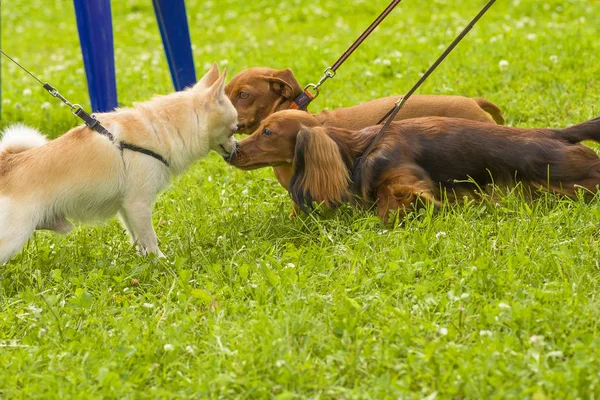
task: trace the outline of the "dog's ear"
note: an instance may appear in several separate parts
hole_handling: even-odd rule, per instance
[[[196,83],[195,88],[205,89],[213,85],[213,84],[219,77],[220,73],[219,68],[216,62],[214,62],[209,71]]]
[[[303,127],[297,134],[293,164],[293,174],[288,189],[294,201],[304,212],[309,212],[308,208],[312,208],[313,201],[324,204],[329,207],[338,205],[348,199],[349,173],[344,162],[339,148],[335,141],[328,135],[325,127]]]
[[[226,70],[214,81],[214,83],[208,88],[209,96],[216,99],[225,96],[225,92],[224,90],[225,86]]]
[[[271,77],[264,77],[269,83],[271,90],[279,95],[285,99],[292,99],[296,96],[302,92],[302,88],[294,76],[292,71],[289,67],[285,69],[275,71]]]

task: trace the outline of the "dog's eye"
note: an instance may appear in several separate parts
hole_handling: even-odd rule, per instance
[[[239,98],[242,99],[247,99],[249,97],[249,93],[245,92],[240,92],[238,95]]]
[[[270,129],[266,128],[265,128],[262,133],[262,135],[268,137],[272,135],[272,131]]]

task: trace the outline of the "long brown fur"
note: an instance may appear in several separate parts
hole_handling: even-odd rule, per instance
[[[495,125],[461,119],[434,117],[413,119],[392,123],[368,157],[352,184],[348,178],[349,171],[381,127],[375,126],[356,131],[320,126],[315,118],[303,112],[289,110],[273,114],[264,121],[256,132],[241,142],[238,151],[231,164],[244,170],[268,166],[286,166],[293,169],[289,190],[295,203],[304,210],[309,209],[313,201],[332,206],[339,204],[340,199],[349,200],[352,196],[366,206],[377,204],[379,215],[384,222],[392,210],[406,212],[424,203],[440,206],[445,198],[452,202],[466,195],[476,198],[478,192],[496,186],[511,188],[520,185],[533,195],[542,190],[575,198],[581,189],[586,196],[595,195],[600,183],[600,159],[594,151],[578,143],[584,140],[600,141],[600,117],[565,129],[522,129]],[[346,182],[347,188],[341,188],[341,182]]]
[[[350,175],[348,170],[343,161],[339,146],[327,133],[326,129],[321,127],[305,128],[298,132],[295,148],[295,153],[292,166],[294,173],[290,182],[290,192],[299,206],[303,207],[306,199],[310,206],[313,200],[324,204],[329,207],[340,204],[348,199]]]

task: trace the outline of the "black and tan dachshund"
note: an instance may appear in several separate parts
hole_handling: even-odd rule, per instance
[[[371,152],[356,177],[355,182],[351,182],[351,172],[354,162],[364,151],[382,126],[374,126],[356,131],[321,126],[315,118],[306,112],[288,110],[275,113],[266,118],[252,135],[240,142],[238,152],[231,160],[232,165],[246,170],[269,166],[293,166],[293,174],[288,189],[297,205],[304,210],[311,206],[313,201],[332,206],[355,199],[368,206],[376,202],[380,218],[386,221],[391,210],[408,211],[413,209],[420,200],[439,205],[445,197],[451,202],[466,195],[471,196],[491,185],[502,187],[514,187],[518,182],[531,193],[543,190],[575,198],[580,189],[587,196],[595,195],[600,183],[600,158],[593,150],[579,143],[584,140],[600,141],[600,118],[562,129],[526,129],[503,126],[456,118],[430,117],[410,119],[392,123]]]

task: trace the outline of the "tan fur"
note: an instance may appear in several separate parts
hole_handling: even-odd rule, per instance
[[[0,263],[6,262],[23,245],[34,229],[48,229],[63,233],[73,228],[68,219],[83,221],[105,220],[118,213],[129,234],[141,253],[154,253],[161,255],[152,223],[152,205],[157,194],[168,186],[171,176],[183,172],[188,165],[212,150],[228,157],[236,151],[237,142],[232,136],[237,124],[236,111],[224,93],[225,74],[220,76],[216,65],[192,88],[165,96],[158,96],[144,103],[135,103],[133,107],[96,115],[102,125],[114,135],[115,143],[85,126],[75,127],[62,136],[45,144],[17,153],[6,151],[0,152]],[[169,161],[169,168],[158,160],[142,153],[118,149],[118,142],[126,142],[153,151]]]
[[[241,133],[252,133],[268,115],[274,112],[288,109],[293,99],[302,92],[302,88],[289,68],[280,70],[261,67],[255,67],[241,72],[231,79],[225,89],[228,96],[238,111]],[[452,117],[492,123],[502,118],[500,109],[494,104],[484,99],[458,96],[428,95],[413,95],[398,114],[395,120],[432,116]],[[376,124],[401,96],[390,96],[369,101],[355,106],[317,113],[315,116],[322,125],[357,130]],[[240,97],[240,93],[246,93],[249,97],[244,100]],[[274,77],[280,83],[279,87],[272,84]]]
[[[495,104],[485,99],[481,98],[472,98],[480,107],[491,115],[495,122],[499,125],[505,125],[505,120],[503,116],[500,108]]]

